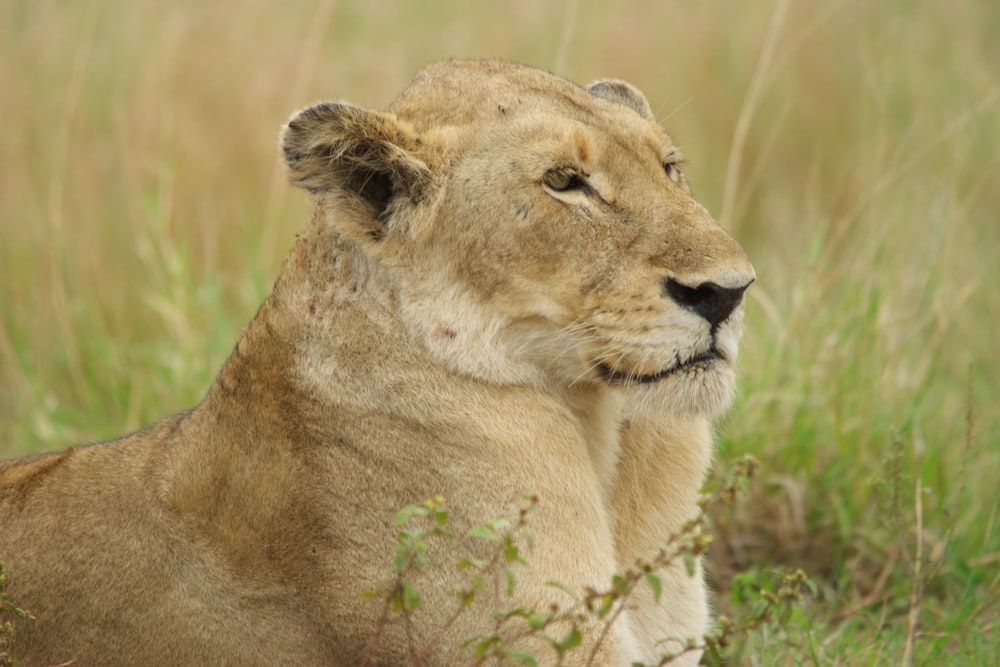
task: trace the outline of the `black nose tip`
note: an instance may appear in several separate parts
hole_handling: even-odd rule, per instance
[[[665,282],[665,289],[668,295],[678,304],[699,314],[714,327],[727,319],[741,302],[744,292],[749,284],[736,288],[727,288],[711,282],[705,282],[695,288],[689,287],[669,277]]]

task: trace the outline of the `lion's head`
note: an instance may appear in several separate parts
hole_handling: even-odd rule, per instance
[[[692,197],[682,170],[681,153],[657,123],[643,94],[622,81],[600,81],[583,88],[544,71],[496,61],[450,62],[431,65],[382,113],[338,103],[317,104],[294,115],[283,134],[283,149],[293,181],[316,196],[322,216],[391,276],[401,318],[409,332],[421,340],[432,358],[457,372],[491,382],[573,386],[652,387],[677,410],[713,413],[729,402],[745,292],[755,275],[743,250]]]

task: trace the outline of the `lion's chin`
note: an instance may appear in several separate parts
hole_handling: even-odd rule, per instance
[[[710,373],[718,369],[722,366],[728,367],[728,363],[724,355],[718,349],[712,348],[687,360],[673,364],[654,373],[643,373],[630,370],[616,369],[604,364],[598,366],[599,371],[607,383],[618,385],[652,384],[674,375],[681,374],[695,374]]]
[[[729,407],[735,394],[735,372],[728,360],[718,351],[704,353],[655,373],[641,374],[602,369],[605,381],[635,395],[646,408],[658,414],[669,413],[679,415],[699,415],[710,418],[717,417]]]

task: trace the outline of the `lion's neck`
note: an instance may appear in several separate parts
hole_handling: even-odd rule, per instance
[[[565,398],[581,428],[581,433],[586,443],[589,457],[593,464],[605,501],[609,501],[617,475],[620,447],[621,416],[623,400],[619,391],[609,388],[598,388],[591,385],[567,389],[564,394]]]
[[[298,240],[286,262],[273,292],[246,331],[213,390],[217,410],[234,411],[225,401],[243,401],[253,409],[238,408],[243,420],[267,420],[254,428],[258,432],[295,427],[320,434],[337,432],[339,414],[372,410],[426,427],[429,432],[459,432],[475,438],[497,430],[496,424],[534,418],[561,421],[584,448],[606,497],[610,494],[617,464],[621,401],[618,391],[581,382],[567,388],[552,380],[517,382],[480,374],[475,349],[497,342],[478,338],[474,330],[455,323],[452,331],[431,331],[440,335],[438,352],[421,340],[424,328],[407,323],[406,293],[389,279],[384,268],[358,250],[351,241],[330,234],[329,238],[314,238],[324,230],[316,225],[307,236]],[[445,360],[451,344],[471,349],[456,368]],[[288,435],[272,433],[277,439]]]

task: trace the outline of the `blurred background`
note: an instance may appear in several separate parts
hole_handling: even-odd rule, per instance
[[[449,57],[500,57],[547,68],[584,84],[598,77],[624,78],[644,90],[658,116],[691,160],[686,169],[698,197],[748,250],[760,277],[749,293],[739,403],[720,428],[720,470],[746,452],[762,463],[743,503],[719,520],[710,564],[720,610],[736,608],[736,586],[764,586],[768,569],[802,567],[819,587],[779,632],[749,638],[729,650],[730,664],[905,664],[915,653],[929,664],[997,664],[1000,534],[997,483],[1000,467],[1000,223],[1000,5],[992,0],[913,1],[703,0],[445,2],[260,0],[209,3],[186,0],[13,1],[0,3],[0,452],[2,458],[116,436],[197,403],[263,298],[309,209],[305,195],[286,186],[276,147],[278,131],[291,112],[316,100],[341,99],[381,109],[426,62]]]

